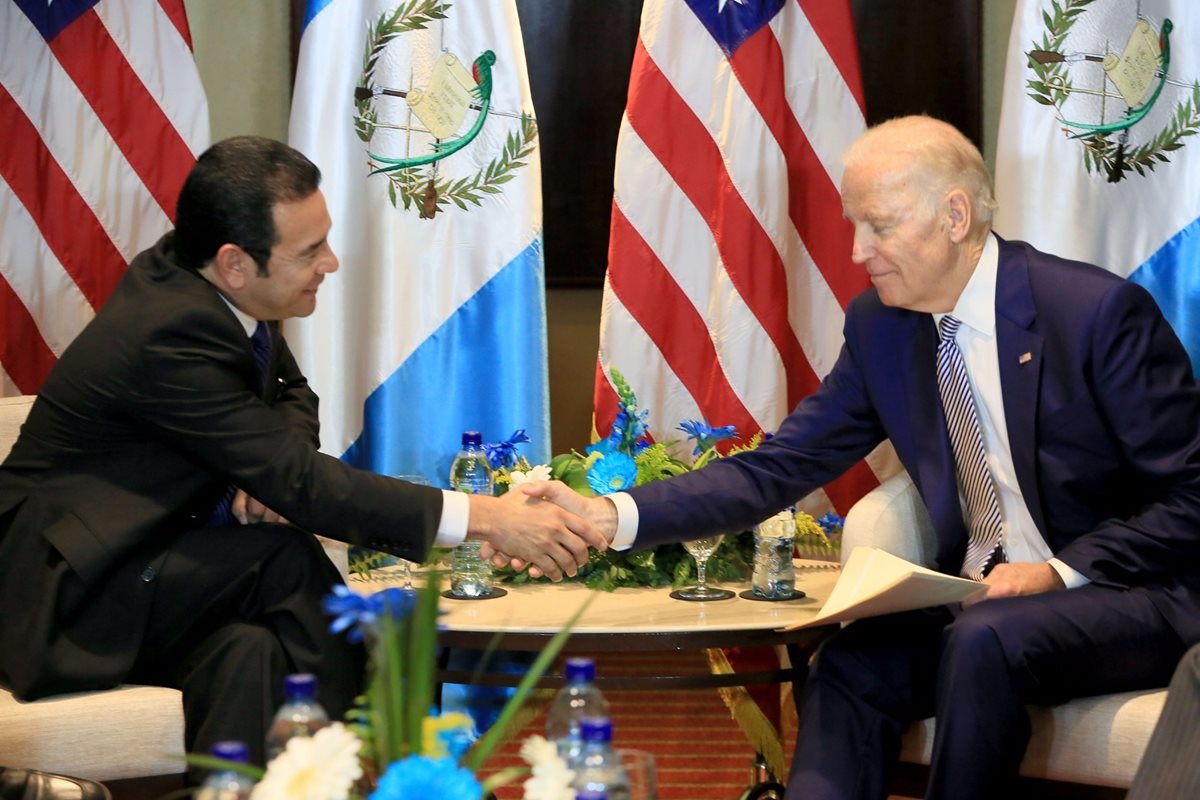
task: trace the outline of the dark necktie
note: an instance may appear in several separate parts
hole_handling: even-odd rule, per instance
[[[988,467],[976,409],[961,352],[955,341],[955,335],[961,322],[947,314],[939,324],[940,339],[937,350],[938,362],[938,382],[954,457],[958,481],[967,504],[969,540],[962,573],[975,580],[981,580],[994,565],[1004,560],[1002,541],[1002,521],[996,489]]]
[[[251,338],[251,344],[260,379],[260,393],[265,393],[269,375],[268,366],[272,342],[271,332],[267,322],[259,321]]]
[[[268,366],[271,348],[271,333],[268,324],[260,320],[250,340],[254,358],[259,376],[259,393],[264,395],[269,377]],[[232,512],[232,503],[238,489],[231,484],[213,509],[206,523],[206,527],[229,527],[238,523]]]

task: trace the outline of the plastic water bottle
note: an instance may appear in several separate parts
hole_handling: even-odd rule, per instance
[[[609,718],[610,714],[608,703],[595,685],[595,665],[591,658],[567,658],[564,670],[566,683],[558,692],[550,708],[547,718],[547,739],[555,743],[561,755],[569,767],[573,767],[583,748],[582,727],[583,718]]]
[[[494,476],[482,446],[482,435],[476,431],[467,431],[462,434],[462,448],[453,462],[450,475],[451,489],[469,494],[492,495],[494,491]],[[451,595],[472,599],[492,595],[492,576],[490,563],[480,557],[479,550],[481,542],[477,541],[467,541],[455,548],[452,562],[451,583]]]
[[[217,769],[208,776],[195,795],[195,800],[248,800],[255,783],[251,778],[228,769]],[[215,744],[210,751],[213,756],[228,761],[240,763],[248,763],[247,747],[242,741],[223,741]]]
[[[285,701],[276,714],[267,735],[266,748],[268,760],[272,759],[284,750],[288,741],[295,736],[308,737],[329,724],[330,720],[326,712],[316,699],[317,681],[314,675],[306,673],[286,675],[284,682]]]
[[[472,494],[492,495],[494,491],[494,478],[492,470],[482,446],[482,435],[476,431],[465,431],[461,437],[462,448],[452,463],[450,478],[450,485],[453,490]]]
[[[631,795],[629,779],[612,747],[612,723],[607,717],[586,717],[580,722],[584,744],[580,757],[572,766],[576,773],[574,788],[586,797],[588,793],[600,793],[608,800],[630,800]]]

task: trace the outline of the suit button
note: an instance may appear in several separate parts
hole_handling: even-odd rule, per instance
[[[150,567],[146,567],[141,574],[141,580],[148,583],[154,581],[156,577],[156,572],[154,568]]]

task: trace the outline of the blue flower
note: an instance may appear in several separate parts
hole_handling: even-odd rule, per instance
[[[392,763],[378,782],[375,790],[368,796],[368,800],[413,800],[417,798],[437,798],[441,800],[479,800],[483,795],[483,787],[471,771],[458,765],[453,758],[432,759],[422,756],[411,756]]]
[[[609,452],[595,462],[589,469],[587,475],[588,484],[599,496],[625,490],[633,486],[637,475],[637,468],[632,456],[621,452]]]
[[[622,404],[613,423],[610,436],[632,443],[647,434],[648,427],[645,422],[650,411],[638,412],[634,409],[630,409]]]
[[[590,455],[595,452],[599,452],[605,455],[615,451],[617,443],[619,445],[619,437],[615,442],[611,436],[599,440],[586,446],[585,451],[585,455]]]
[[[364,631],[371,628],[376,620],[385,613],[395,619],[402,619],[410,613],[416,601],[416,592],[410,589],[391,588],[380,591],[366,597],[357,594],[343,584],[333,586],[332,593],[324,598],[322,604],[324,611],[335,618],[329,630],[336,634],[353,627],[348,635],[349,641],[358,642],[363,640]]]
[[[826,535],[841,533],[846,519],[831,512],[828,512],[815,521]]]
[[[516,450],[516,445],[529,442],[530,438],[526,434],[525,429],[518,429],[507,439],[498,443],[484,443],[483,448],[490,465],[495,469],[502,467],[512,467],[516,466],[518,458]]]
[[[689,438],[695,441],[694,455],[699,455],[703,452],[710,449],[719,441],[732,438],[736,435],[734,426],[723,426],[716,428],[711,427],[708,423],[702,420],[685,420],[678,426],[678,430],[685,432]]]

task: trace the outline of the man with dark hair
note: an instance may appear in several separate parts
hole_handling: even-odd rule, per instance
[[[1146,290],[1094,266],[1060,259],[991,233],[992,184],[978,150],[954,127],[926,117],[907,117],[874,126],[850,146],[840,187],[844,213],[854,228],[852,259],[866,269],[873,285],[847,308],[842,353],[816,393],[802,402],[759,449],[710,463],[704,469],[603,498],[580,498],[558,483],[522,486],[591,518],[618,545],[648,546],[746,528],[834,478],[888,437],[923,498],[935,532],[935,568],[981,581],[986,591],[972,603],[858,620],[831,636],[818,651],[806,684],[787,797],[817,800],[883,800],[904,729],[914,720],[937,716],[927,797],[936,800],[1010,798],[1031,732],[1026,703],[1055,704],[1077,697],[1165,685],[1187,646],[1200,640],[1200,396],[1186,353]]]
[[[362,650],[330,634],[319,601],[341,577],[307,530],[421,561],[434,543],[448,547],[468,538],[523,556],[555,578],[586,563],[588,546],[606,544],[590,524],[554,506],[514,492],[498,499],[445,492],[359,471],[318,452],[317,401],[279,332],[278,320],[312,314],[320,284],[339,264],[326,239],[331,225],[315,166],[296,150],[264,138],[240,137],[219,143],[201,155],[180,193],[175,230],[135,259],[103,308],[63,354],[42,388],[11,454],[0,467],[0,681],[22,700],[131,682],[179,687],[184,693],[187,750],[202,751],[219,738],[244,739],[261,764],[266,727],[281,699],[282,677],[290,672],[313,672],[319,679],[322,702],[333,715],[342,716],[359,690],[363,664]]]

